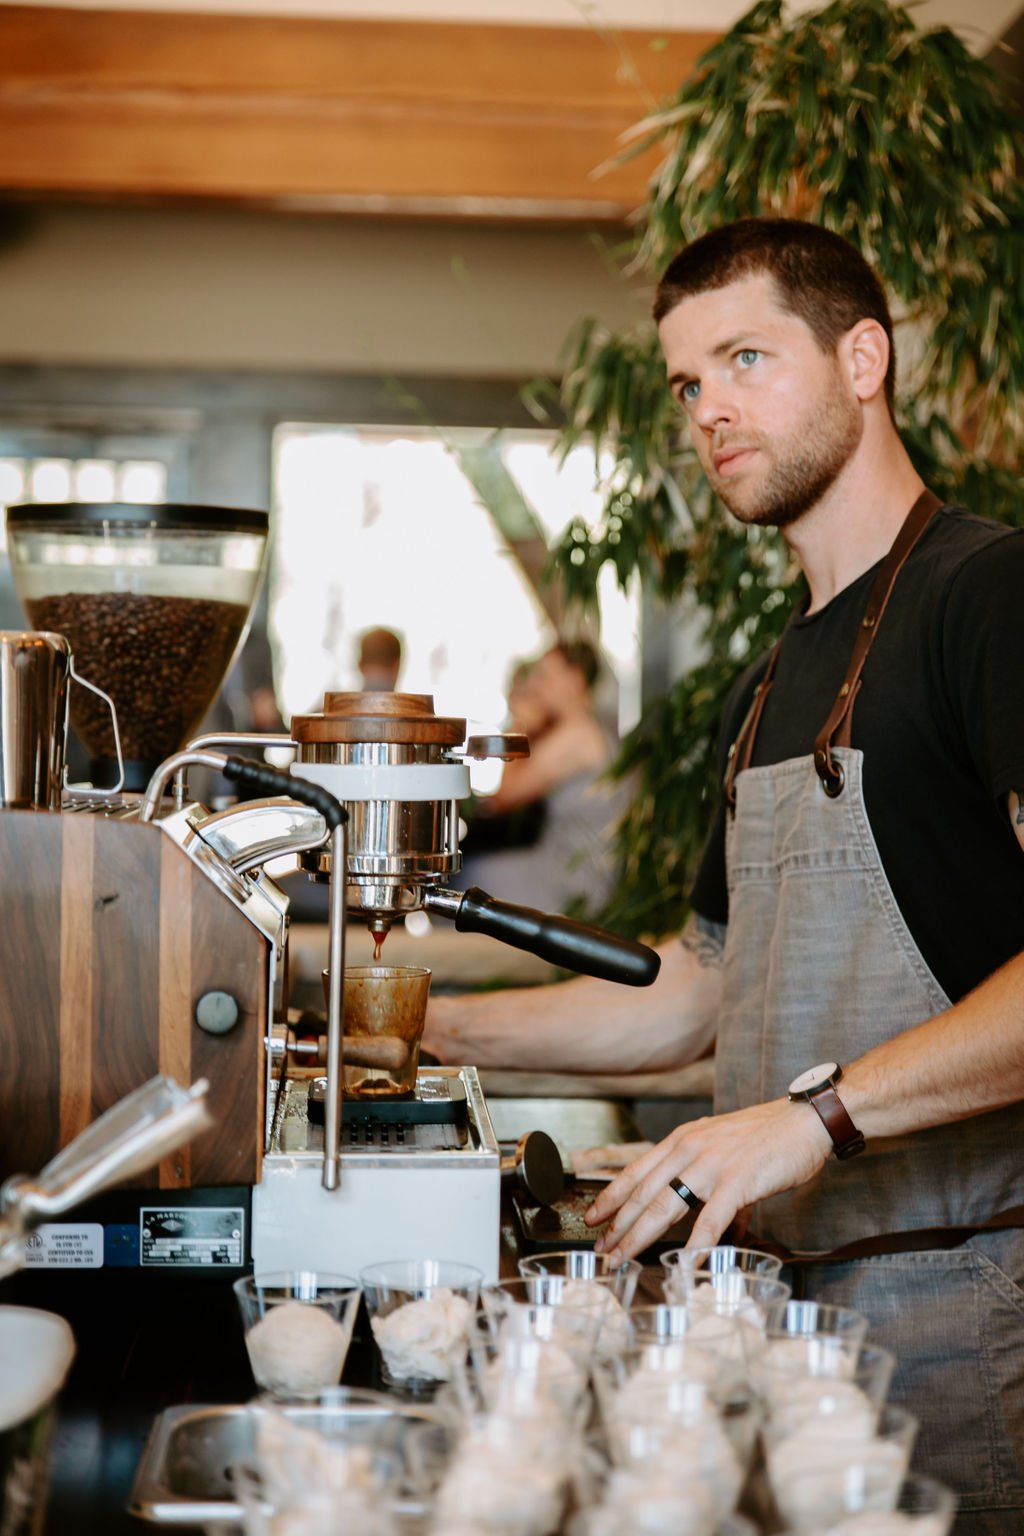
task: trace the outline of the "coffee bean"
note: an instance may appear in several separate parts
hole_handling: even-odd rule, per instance
[[[158,762],[174,754],[192,736],[215,695],[230,662],[247,617],[246,606],[214,600],[115,593],[92,594],[71,592],[27,601],[26,610],[32,627],[65,635],[74,653],[76,671],[112,696],[116,709],[124,757]],[[95,694],[71,685],[71,721],[93,758],[114,758],[115,752],[109,709]]]

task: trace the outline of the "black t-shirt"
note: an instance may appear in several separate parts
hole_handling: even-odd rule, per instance
[[[1006,798],[1010,788],[1024,796],[1024,701],[1020,684],[1024,656],[1024,532],[989,523],[955,507],[937,512],[898,577],[863,673],[853,712],[851,746],[863,751],[866,810],[891,889],[922,955],[953,1002],[1024,947],[1024,855],[1012,826]],[[782,644],[774,682],[765,706],[752,760],[755,767],[808,755],[843,681],[876,566],[835,596],[825,609],[794,619]],[[725,804],[721,804],[691,894],[693,909],[714,922],[729,920],[725,859]],[[723,776],[727,748],[736,737],[768,658],[764,655],[737,680],[726,703],[721,738]]]

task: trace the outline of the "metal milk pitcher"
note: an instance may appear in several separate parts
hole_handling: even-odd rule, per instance
[[[63,635],[46,632],[0,630],[0,806],[18,809],[59,810],[63,784],[67,729],[67,694],[71,665],[71,649]]]

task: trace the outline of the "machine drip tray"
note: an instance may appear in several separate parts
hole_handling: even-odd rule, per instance
[[[465,1086],[458,1076],[435,1077],[421,1074],[417,1081],[415,1095],[406,1099],[391,1099],[363,1100],[351,1098],[343,1099],[342,1125],[357,1126],[387,1125],[392,1126],[435,1124],[464,1126],[467,1118],[467,1098]],[[319,1077],[311,1080],[309,1086],[307,1112],[310,1122],[323,1124],[326,1078]]]

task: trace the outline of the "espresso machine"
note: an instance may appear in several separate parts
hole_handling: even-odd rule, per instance
[[[343,997],[347,929],[359,919],[380,944],[392,924],[419,908],[576,970],[639,986],[654,981],[656,953],[581,923],[450,888],[445,882],[459,867],[457,803],[469,793],[468,759],[528,751],[523,738],[466,738],[466,720],[436,715],[429,696],[328,693],[322,712],[294,718],[288,737],[189,737],[221,680],[199,666],[188,619],[194,611],[224,671],[244,635],[259,579],[267,519],[212,508],[24,508],[7,512],[13,574],[30,620],[63,628],[7,637],[9,647],[64,657],[32,718],[38,767],[0,797],[0,1034],[7,1070],[0,1079],[0,1174],[45,1163],[91,1119],[155,1072],[208,1080],[213,1129],[162,1162],[93,1240],[93,1264],[228,1272],[309,1267],[349,1273],[376,1259],[432,1255],[463,1259],[496,1276],[502,1160],[474,1068],[421,1068],[412,1095],[364,1104],[341,1094],[346,1046]],[[264,866],[288,854],[331,890],[326,1025],[305,1033],[288,1009],[288,900]],[[110,781],[107,788],[54,787],[69,696],[71,717]],[[191,768],[215,769],[255,797],[216,812],[189,798],[186,776]],[[15,690],[0,669],[1,745],[5,763],[15,752]],[[288,773],[243,756],[269,744],[293,748]],[[68,1247],[55,1236],[34,1262],[58,1267]],[[72,681],[78,678],[111,701],[106,715]],[[168,708],[176,683],[188,693],[187,707]]]
[[[460,868],[457,806],[469,793],[469,760],[524,755],[529,746],[522,736],[468,737],[465,719],[436,716],[429,695],[328,693],[321,713],[292,718],[291,734],[296,754],[290,775],[334,795],[347,812],[347,847],[343,867],[333,842],[301,854],[300,863],[313,878],[331,881],[332,898],[343,884],[347,911],[364,922],[380,947],[393,923],[415,909],[452,922],[458,932],[480,932],[573,969],[641,986],[653,980],[659,963],[652,951],[584,924],[496,900],[480,890],[454,891],[445,880]],[[304,1099],[302,1083],[286,1079],[253,1207],[254,1261],[272,1268],[302,1241],[323,1267],[372,1263],[374,1256],[441,1253],[477,1265],[487,1276],[497,1278],[501,1159],[476,1071],[470,1064],[459,1068],[420,1068],[412,1102],[343,1101],[343,1176],[336,1196],[314,1186],[311,1162],[322,1140],[313,1088]],[[349,1223],[331,1219],[337,1208],[359,1214]],[[325,1114],[325,1146],[331,1148],[332,1124]],[[295,1200],[304,1178],[309,1188],[305,1200]],[[327,975],[333,980],[337,963],[332,953]],[[321,1085],[329,1106],[330,1078]]]

